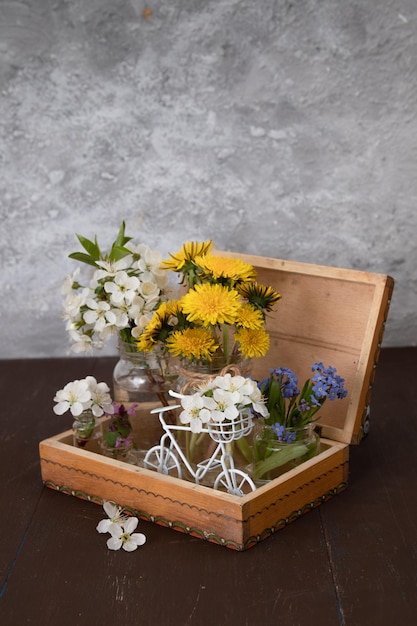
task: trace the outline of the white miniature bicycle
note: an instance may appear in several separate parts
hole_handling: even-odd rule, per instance
[[[235,467],[232,455],[227,450],[226,444],[239,439],[250,434],[254,425],[250,410],[242,411],[236,421],[229,421],[208,423],[206,428],[201,429],[201,433],[208,433],[213,441],[217,444],[210,457],[198,463],[195,470],[181,448],[175,436],[175,432],[186,431],[191,432],[190,426],[184,426],[167,424],[162,413],[181,407],[177,405],[152,410],[151,413],[159,413],[159,419],[164,431],[159,444],[149,449],[145,456],[143,463],[145,468],[155,470],[163,474],[176,474],[178,478],[182,478],[182,472],[181,461],[197,484],[201,482],[209,471],[218,468],[219,472],[214,481],[213,488],[226,490],[229,494],[242,496],[256,488],[251,478],[243,471]]]

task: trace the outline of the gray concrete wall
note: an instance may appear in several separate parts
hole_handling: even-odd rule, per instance
[[[78,247],[75,233],[97,237],[105,245],[111,242],[123,218],[130,234],[166,255],[188,240],[213,238],[216,248],[391,274],[397,280],[384,346],[417,344],[416,208],[417,192],[417,4],[415,0],[148,0],[1,0],[0,5],[0,261],[0,356],[4,358],[66,355],[69,345],[61,315],[61,282],[76,266],[66,256]],[[144,7],[153,11],[147,20],[143,13]]]

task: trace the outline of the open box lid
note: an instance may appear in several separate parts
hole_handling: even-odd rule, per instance
[[[252,375],[256,380],[268,376],[270,368],[287,367],[293,370],[298,377],[300,386],[312,375],[311,366],[320,360],[326,367],[333,366],[344,380],[349,395],[344,399],[325,403],[320,413],[321,436],[341,443],[359,443],[364,434],[364,426],[367,416],[374,377],[394,283],[390,276],[375,273],[317,265],[222,251],[214,251],[215,255],[242,259],[255,267],[259,283],[271,286],[282,295],[282,299],[268,316],[266,325],[272,345],[266,357],[254,359]]]

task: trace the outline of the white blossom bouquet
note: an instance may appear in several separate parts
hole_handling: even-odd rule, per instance
[[[82,281],[78,267],[73,274],[65,279],[61,290],[64,296],[63,315],[74,352],[85,352],[89,350],[102,348],[107,339],[115,334],[124,342],[134,344],[151,318],[154,311],[167,297],[167,273],[160,268],[162,258],[159,252],[152,250],[145,244],[134,244],[131,237],[125,236],[125,225],[123,221],[117,236],[108,252],[102,252],[95,236],[94,242],[80,235],[76,236],[86,252],[74,252],[68,256],[90,267],[92,271]]]
[[[185,395],[171,391],[170,394],[181,399],[182,410],[179,416],[180,422],[184,425],[189,425],[192,433],[200,433],[206,424],[211,423],[233,422],[238,419],[241,411],[245,409],[249,409],[266,418],[269,414],[264,402],[261,392],[258,387],[256,381],[242,376],[227,373],[215,377],[199,385],[196,392],[191,395]]]
[[[99,382],[92,376],[87,376],[85,379],[75,380],[66,384],[63,389],[57,390],[54,400],[57,404],[53,408],[55,414],[61,415],[69,410],[74,417],[78,417],[85,411],[90,410],[95,417],[99,417],[105,414],[114,414],[114,407],[107,382]]]

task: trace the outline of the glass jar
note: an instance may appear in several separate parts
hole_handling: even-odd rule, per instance
[[[119,341],[119,359],[113,371],[113,397],[116,402],[154,402],[159,400],[166,405],[165,396],[169,389],[175,388],[178,372],[176,360],[169,355],[156,350],[150,353],[138,352],[135,344]]]
[[[193,393],[193,389],[198,385],[209,379],[228,371],[233,375],[249,376],[252,368],[252,359],[245,359],[239,354],[227,360],[223,357],[213,357],[211,361],[206,360],[194,361],[190,361],[185,359],[181,360],[176,386],[177,391],[181,393]]]
[[[119,445],[110,445],[107,441],[103,440],[100,445],[101,454],[109,458],[134,464],[136,464],[135,450],[130,444],[126,446],[122,443]]]
[[[224,357],[213,357],[210,361],[206,360],[194,361],[182,359],[179,369],[179,373],[175,389],[181,394],[192,394],[198,385],[228,371],[233,375],[249,376],[252,364],[252,360],[244,359],[240,354],[229,359],[229,364]],[[216,442],[207,432],[199,433],[194,433],[184,430],[176,433],[176,439],[189,463],[195,472],[198,463],[208,459],[216,448]],[[218,470],[209,470],[200,484],[212,486]],[[194,476],[189,476],[186,470],[184,478],[194,481]]]
[[[250,472],[253,479],[260,484],[275,478],[296,467],[318,454],[320,439],[314,428],[314,424],[310,423],[304,426],[285,428],[285,440],[280,440],[273,427],[265,424],[258,426],[254,435],[252,447],[254,461],[250,467]]]
[[[73,446],[80,448],[87,448],[90,450],[95,450],[99,445],[102,439],[102,425],[100,420],[94,416],[91,410],[86,410],[76,417],[73,423]]]

